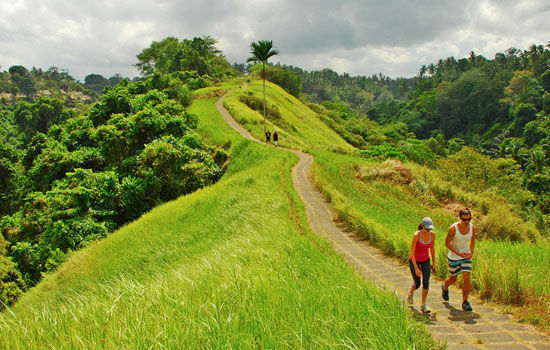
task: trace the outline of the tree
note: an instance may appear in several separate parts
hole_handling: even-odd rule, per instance
[[[108,85],[109,85],[109,81],[104,77],[102,75],[96,74],[88,74],[84,79],[84,85],[85,87],[98,93],[101,93],[104,87]]]
[[[541,84],[544,89],[549,92],[550,92],[550,69],[548,70],[546,70],[540,77]]]
[[[260,40],[261,41],[251,43],[251,49],[250,53],[254,56],[248,58],[247,62],[261,62],[262,64],[263,93],[263,98],[264,102],[263,106],[264,128],[264,134],[266,131],[266,108],[265,85],[265,81],[266,77],[265,70],[265,65],[270,57],[278,54],[279,52],[273,48],[273,42]]]
[[[427,71],[427,69],[426,65],[422,65],[419,71],[419,74],[418,74],[420,78],[424,78],[423,77]]]

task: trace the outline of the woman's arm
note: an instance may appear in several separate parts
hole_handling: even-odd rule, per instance
[[[410,258],[412,262],[415,269],[415,271],[418,277],[422,276],[421,275],[421,272],[417,265],[415,258],[415,253],[416,247],[418,240],[418,232],[416,232],[413,237],[411,247],[411,253]]]
[[[432,231],[432,244],[430,247],[430,252],[432,259],[432,270],[435,271],[435,265],[436,267],[435,260],[435,242],[436,236],[435,232]]]

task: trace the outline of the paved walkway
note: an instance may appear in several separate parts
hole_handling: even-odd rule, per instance
[[[460,289],[450,288],[450,302],[442,302],[440,290],[440,282],[433,280],[431,284],[432,289],[428,296],[427,303],[433,312],[428,317],[419,312],[420,290],[415,293],[415,302],[410,307],[420,320],[428,324],[428,328],[433,337],[447,343],[447,349],[550,349],[550,338],[537,331],[533,327],[515,322],[510,316],[501,313],[496,309],[483,305],[481,301],[470,297],[474,312],[464,312],[461,308],[462,297]],[[342,254],[346,260],[366,277],[379,285],[392,289],[405,300],[412,281],[408,267],[395,260],[383,255],[380,251],[352,233],[347,232],[345,228],[336,221],[337,216],[331,206],[313,185],[308,176],[313,159],[310,155],[294,150],[288,150],[299,156],[300,160],[292,170],[292,176],[294,185],[306,208],[306,214],[312,230],[332,242],[335,250]],[[223,106],[223,96],[216,103],[216,107],[226,122],[244,137],[259,142],[251,134],[235,121]]]

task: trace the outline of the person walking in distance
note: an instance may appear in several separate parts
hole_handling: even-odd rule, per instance
[[[271,133],[268,129],[265,133],[266,141],[268,143],[270,143],[271,139]]]
[[[278,138],[278,134],[276,130],[275,130],[273,134],[273,137],[274,145],[277,146]]]
[[[476,232],[477,228],[471,223],[472,215],[470,209],[466,208],[459,211],[460,221],[455,223],[449,227],[445,242],[446,247],[449,248],[448,258],[450,275],[442,286],[442,297],[445,301],[449,301],[449,286],[456,282],[458,274],[462,273],[463,279],[462,293],[463,297],[462,309],[465,311],[472,311],[472,307],[468,301],[468,297],[471,287],[471,265],[474,252]]]
[[[434,227],[432,219],[428,217],[424,217],[413,236],[411,248],[411,253],[409,259],[409,263],[410,269],[414,282],[409,292],[408,299],[409,304],[413,304],[413,297],[415,290],[420,287],[422,277],[422,295],[421,310],[424,314],[432,312],[426,304],[426,299],[428,294],[431,271],[435,271],[435,250],[434,246],[435,240],[435,234],[432,230]]]

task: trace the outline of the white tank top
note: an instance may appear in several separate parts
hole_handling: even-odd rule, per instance
[[[472,223],[469,224],[469,233],[465,234],[460,233],[458,227],[459,221],[451,225],[455,227],[455,235],[452,241],[451,241],[454,248],[459,252],[470,253],[469,247],[469,243],[472,236]],[[460,260],[465,259],[450,250],[449,249],[448,258],[452,260]]]

